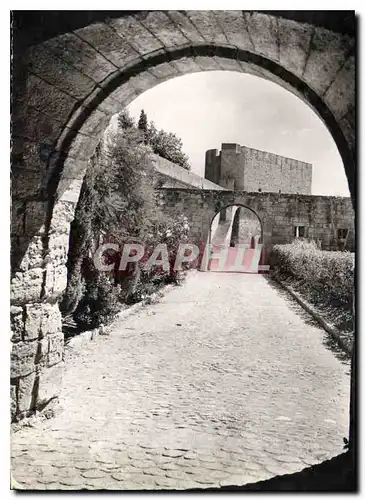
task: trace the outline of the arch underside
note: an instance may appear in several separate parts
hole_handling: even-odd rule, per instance
[[[297,96],[309,105],[327,126],[340,152],[349,179],[353,178],[354,162],[352,138],[345,137],[343,127],[339,124],[331,110],[326,103],[305,81],[270,59],[266,58],[259,54],[229,46],[200,44],[192,46],[177,47],[168,51],[164,50],[149,54],[143,60],[119,72],[89,99],[71,118],[57,142],[51,161],[55,161],[56,155],[56,166],[54,174],[56,178],[56,185],[62,170],[62,179],[67,178],[67,170],[64,163],[65,159],[76,158],[85,161],[94,149],[98,139],[106,124],[113,114],[124,107],[146,90],[152,88],[162,82],[186,74],[204,71],[225,70],[246,73],[266,79],[281,86]],[[96,119],[93,115],[98,113],[109,97],[120,103],[114,105],[114,111],[107,113],[104,119],[99,121],[97,129],[100,133],[95,136],[82,137],[83,131],[92,129],[92,121]],[[62,197],[62,184],[57,187],[57,198]],[[160,75],[156,78],[151,78],[151,74]],[[84,143],[82,148],[80,142]]]
[[[48,173],[41,178],[42,187],[61,196],[70,183],[66,180],[82,176],[86,163],[111,116],[143,92],[170,78],[197,71],[225,70],[245,72],[271,80],[294,93],[312,107],[329,129],[340,151],[349,181],[354,177],[354,91],[355,77],[354,38],[316,26],[256,12],[228,11],[166,11],[156,11],[109,19],[61,35],[30,48],[23,58],[15,58],[15,79],[20,72],[18,91],[14,91],[14,106],[22,108],[20,113],[15,113],[14,136],[18,136],[18,149],[22,149],[24,162],[39,162],[39,156]]]

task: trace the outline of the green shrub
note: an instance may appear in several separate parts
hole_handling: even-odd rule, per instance
[[[354,281],[354,254],[349,252],[335,251],[324,251],[319,249],[315,243],[299,239],[290,244],[273,246],[271,257],[271,264],[274,271],[284,276],[290,276],[309,284],[316,289],[327,296],[344,304],[352,304]]]
[[[167,218],[161,210],[156,210],[154,218],[151,222],[150,232],[146,236],[145,242],[147,247],[151,249],[139,263],[139,268],[138,279],[134,284],[133,292],[128,295],[127,303],[136,302],[144,299],[163,286],[170,283],[179,284],[183,277],[183,272],[174,270],[174,266],[177,252],[180,242],[187,242],[190,228],[187,218],[182,215],[174,219]],[[150,271],[144,270],[144,265],[150,256],[156,245],[161,243],[166,245],[168,250],[170,266],[168,272],[161,267],[153,266]],[[182,269],[187,269],[187,264]]]
[[[113,252],[111,263],[115,263],[114,273],[97,272],[92,263],[93,254],[102,242],[112,242],[121,245],[125,243],[139,243],[153,249],[160,243],[167,243],[172,267],[179,241],[186,239],[190,228],[185,217],[174,220],[169,219],[159,205],[151,179],[153,169],[152,148],[146,143],[143,123],[137,128],[127,112],[123,111],[118,116],[118,128],[105,134],[92,157],[85,176],[71,229],[68,262],[68,284],[60,305],[62,313],[66,315],[73,313],[74,321],[82,328],[94,328],[113,319],[121,304],[135,302],[145,298],[166,283],[179,282],[180,274],[171,268],[171,272],[163,272],[154,266],[151,271],[144,271],[140,265],[132,265],[124,272],[118,273],[118,256]],[[171,145],[169,152],[174,151]]]
[[[102,272],[95,272],[93,278],[86,281],[84,293],[73,314],[73,319],[78,326],[83,329],[90,329],[110,323],[120,309],[120,304],[119,300],[120,288],[114,284],[106,273]]]

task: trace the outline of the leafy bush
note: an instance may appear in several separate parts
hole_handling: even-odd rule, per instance
[[[343,304],[351,306],[352,302],[354,282],[354,254],[349,252],[335,251],[324,251],[319,249],[315,243],[299,239],[290,244],[274,246],[271,255],[271,264],[274,270],[284,276],[290,276],[309,284],[329,297]]]
[[[115,286],[106,273],[95,271],[92,279],[88,279],[85,283],[85,291],[73,314],[73,318],[76,324],[83,329],[90,329],[95,328],[103,324],[108,324],[115,316],[120,309],[119,295],[120,291],[119,287]]]
[[[89,271],[88,262],[103,237],[120,243],[137,239],[143,240],[144,235],[149,229],[151,216],[155,211],[154,191],[149,179],[152,168],[152,150],[144,144],[143,134],[135,127],[133,121],[125,111],[118,115],[118,127],[116,131],[107,133],[91,159],[85,176],[71,229],[68,262],[68,283],[60,307],[63,314],[69,314],[74,310],[80,298],[80,282],[95,279]],[[90,290],[86,287],[84,293],[89,294]]]
[[[180,271],[174,269],[175,260],[180,242],[187,242],[190,228],[187,218],[182,216],[172,220],[166,217],[162,211],[156,211],[155,217],[152,223],[151,231],[146,238],[146,247],[151,250],[146,252],[144,256],[139,263],[138,280],[132,293],[128,297],[127,302],[135,302],[143,299],[164,285],[170,283],[178,284],[182,278],[183,274],[183,270],[188,268],[187,264],[184,265],[182,270]],[[168,271],[164,270],[161,266],[154,266],[149,270],[145,270],[144,266],[157,244],[166,244],[168,250],[169,262],[170,266]]]
[[[75,322],[82,328],[93,328],[99,325],[108,323],[114,316],[122,302],[129,303],[141,300],[167,282],[179,282],[180,275],[172,269],[173,259],[181,240],[187,239],[189,228],[186,217],[171,221],[157,204],[156,193],[150,180],[153,167],[152,150],[145,140],[144,130],[137,128],[127,112],[123,111],[118,117],[118,128],[106,134],[97,148],[86,173],[71,229],[68,262],[68,283],[60,307],[64,315],[72,313]],[[119,272],[119,262],[121,255],[112,251],[109,255],[103,255],[107,263],[114,263],[114,270],[110,273],[97,271],[92,262],[92,257],[102,242],[114,242],[121,246],[125,243],[139,243],[153,249],[160,243],[166,243],[170,252],[171,272],[164,272],[159,268],[154,267],[149,271],[144,271],[140,264],[131,264],[125,271]]]

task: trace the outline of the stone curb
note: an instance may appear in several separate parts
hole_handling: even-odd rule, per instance
[[[93,340],[100,334],[99,332],[99,328],[95,328],[97,329],[85,331],[77,335],[66,342],[65,343],[65,348],[78,349],[86,342]]]
[[[125,318],[134,313],[138,311],[158,298],[163,296],[167,292],[175,286],[171,284],[167,284],[162,290],[155,292],[142,301],[132,305],[120,311],[116,316],[112,323],[106,327],[100,327],[90,330],[85,331],[67,341],[67,343],[65,343],[65,347],[77,350],[81,348],[85,343],[91,341],[95,339],[100,335],[108,335],[108,333],[115,325],[118,320]]]
[[[142,301],[135,304],[119,312],[116,316],[115,320],[109,325],[105,328],[104,332],[106,333],[114,327],[119,319],[126,318],[132,314],[137,312],[141,309],[146,306],[151,305],[151,303],[157,299],[161,298],[169,291],[175,286],[171,284],[169,284],[159,291],[155,292]]]
[[[339,347],[350,356],[352,355],[352,349],[348,347],[341,337],[341,335],[338,329],[328,323],[314,310],[310,304],[303,299],[289,286],[282,282],[278,277],[272,276],[272,278],[284,288],[300,305],[304,309],[309,313],[326,332],[330,334],[332,338],[336,341]]]

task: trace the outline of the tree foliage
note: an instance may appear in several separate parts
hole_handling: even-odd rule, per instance
[[[122,110],[118,115],[117,122],[119,131],[120,130],[127,129],[131,128],[135,126],[134,120],[126,110]]]
[[[65,314],[75,309],[82,296],[81,279],[95,281],[90,263],[93,252],[103,238],[123,243],[127,241],[143,240],[144,234],[149,228],[149,212],[153,211],[154,203],[153,187],[149,181],[152,167],[151,149],[145,145],[143,135],[135,126],[127,112],[123,111],[118,115],[117,130],[108,132],[99,144],[86,172],[71,228],[68,263],[68,284],[60,305],[61,311]]]
[[[163,130],[158,130],[152,120],[149,124],[146,113],[142,109],[139,119],[138,128],[143,131],[146,143],[150,145],[154,153],[185,168],[185,169],[190,170],[189,157],[183,152],[181,139],[175,134],[166,132]]]
[[[112,318],[118,309],[118,301],[130,302],[138,299],[152,287],[167,280],[174,279],[174,273],[164,276],[157,272],[143,273],[138,265],[129,266],[125,273],[113,272],[109,274],[96,270],[93,263],[93,255],[101,242],[115,242],[121,246],[125,243],[139,243],[152,247],[163,240],[167,233],[173,253],[178,238],[183,236],[188,230],[187,222],[179,223],[170,220],[157,204],[154,188],[151,179],[153,173],[152,148],[147,144],[144,131],[137,127],[126,111],[122,111],[118,117],[116,130],[110,129],[103,138],[90,161],[89,167],[85,176],[71,229],[68,264],[68,284],[60,307],[64,315],[73,312],[74,320],[82,326],[94,327]],[[118,268],[118,254],[111,257],[116,269]]]
[[[138,123],[138,129],[143,131],[145,134],[147,131],[148,123],[147,116],[143,109],[142,108],[140,115]]]

